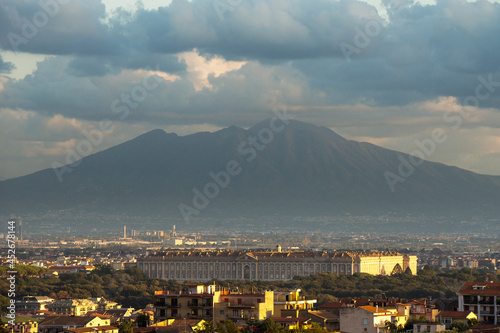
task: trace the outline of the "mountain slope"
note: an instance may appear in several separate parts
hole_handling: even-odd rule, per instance
[[[247,130],[233,126],[214,133],[203,132],[182,137],[159,130],[154,130],[122,144],[84,158],[79,165],[64,175],[60,183],[52,169],[43,170],[30,175],[0,182],[0,209],[7,213],[41,213],[50,210],[70,209],[81,212],[152,214],[173,214],[180,216],[178,207],[181,203],[193,207],[194,188],[204,192],[205,185],[214,181],[208,174],[226,170],[229,161],[236,161],[241,169],[215,197],[207,198],[209,202],[206,208],[198,209],[200,216],[288,214],[326,214],[338,212],[407,211],[443,213],[460,210],[495,213],[500,202],[500,177],[482,175],[437,163],[426,162],[414,169],[413,173],[395,185],[392,192],[385,176],[388,171],[396,175],[402,159],[409,161],[409,156],[370,144],[347,140],[326,128],[292,120],[282,131],[271,131],[270,121],[266,120]]]

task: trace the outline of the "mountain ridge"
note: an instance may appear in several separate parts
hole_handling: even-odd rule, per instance
[[[272,127],[270,118],[247,129],[231,126],[212,133],[202,132],[181,136],[158,129],[143,134],[133,139],[84,158],[59,183],[53,169],[41,170],[32,174],[0,182],[0,208],[7,213],[31,213],[40,214],[47,211],[72,210],[99,212],[103,214],[128,213],[181,216],[179,205],[192,207],[196,189],[202,193],[207,183],[215,183],[210,173],[219,173],[226,170],[228,162],[235,161],[241,169],[224,188],[220,187],[217,194],[196,216],[222,216],[282,214],[330,214],[342,212],[382,212],[387,211],[437,213],[457,212],[469,210],[481,214],[497,214],[500,201],[500,176],[483,175],[438,163],[425,161],[401,182],[396,182],[392,192],[386,178],[387,172],[402,177],[398,170],[403,160],[409,161],[409,155],[367,143],[346,139],[328,128],[293,120]]]

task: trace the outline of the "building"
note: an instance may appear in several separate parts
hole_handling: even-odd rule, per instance
[[[347,333],[358,333],[362,332],[373,333],[387,333],[388,331],[386,326],[386,322],[390,322],[396,324],[396,326],[403,325],[406,323],[406,318],[403,314],[398,314],[396,309],[389,310],[370,306],[358,306],[360,307],[348,308],[341,308],[339,317],[340,321],[340,331]]]
[[[377,275],[388,275],[409,271],[414,275],[417,270],[417,257],[400,254],[396,252],[369,252],[321,251],[281,251],[278,247],[278,251],[231,251],[225,250],[203,251],[195,250],[159,252],[148,256],[143,256],[138,259],[138,267],[150,278],[173,279],[180,281],[192,280],[199,281],[209,281],[214,279],[251,280],[263,280],[267,281],[280,280],[290,280],[295,276],[305,276],[328,272],[343,275],[351,275],[355,273],[367,273]]]
[[[89,327],[85,327],[73,328],[62,331],[62,333],[116,333],[120,332],[118,327],[106,325],[107,326]]]
[[[9,333],[38,333],[38,326],[39,320],[28,316],[16,316],[13,324],[8,322],[12,321],[10,318],[2,317],[1,322],[5,327],[6,331]]]
[[[123,306],[119,304],[118,303],[107,300],[103,297],[98,297],[94,298],[87,299],[97,305],[97,311],[104,311],[112,309],[119,309]]]
[[[274,308],[273,312],[275,317],[287,317],[286,310],[305,310],[314,309],[315,304],[317,303],[317,299],[307,299],[303,296],[300,295],[301,289],[297,289],[287,292],[274,292]],[[282,311],[285,310],[285,313]]]
[[[273,316],[274,304],[274,291],[266,291],[263,293],[254,293],[253,291],[249,293],[225,291],[221,291],[215,299],[214,310],[214,323],[230,320],[238,326],[245,326],[248,320],[255,320],[260,321]]]
[[[299,316],[305,318],[309,318],[312,324],[314,322],[325,328],[329,331],[339,331],[340,329],[339,320],[339,316],[330,312],[322,310],[317,311],[307,310],[300,310]]]
[[[88,299],[72,299],[68,300],[58,300],[46,306],[48,310],[58,315],[67,315],[80,316],[84,315],[88,312],[96,311],[98,309],[99,305]]]
[[[104,326],[110,326],[110,320],[101,318],[97,316],[50,316],[45,319],[39,323],[39,333],[56,333],[64,331],[71,329],[84,327],[88,328]]]
[[[78,265],[74,266],[52,266],[50,267],[48,272],[47,273],[67,274],[80,273],[90,273],[96,267],[89,265]]]
[[[215,289],[215,285],[194,285],[189,287],[187,292],[156,291],[154,297],[154,323],[169,319],[186,318],[210,320],[213,320],[213,313]]]
[[[48,305],[54,302],[54,299],[46,296],[25,296],[20,300],[16,300],[16,309],[20,312],[35,312],[41,310],[47,310],[47,305]]]
[[[413,326],[413,333],[418,333],[427,332],[432,333],[439,332],[443,332],[447,329],[446,328],[444,324],[427,322],[429,323],[414,323]]]
[[[487,283],[465,282],[457,293],[458,297],[458,311],[471,311],[476,314],[479,321],[484,324],[491,324],[495,325],[500,324],[500,283]]]
[[[252,293],[234,292],[226,290],[218,290],[215,285],[194,285],[189,287],[187,292],[156,291],[154,298],[154,323],[172,319],[196,319],[211,320],[215,323],[227,320],[231,320],[237,325],[244,325],[248,319],[262,320],[272,316],[274,306],[273,302],[274,296],[272,291],[267,291],[264,293]]]
[[[311,322],[309,318],[300,318],[280,317],[275,317],[270,319],[279,324],[284,328],[287,330],[307,329],[311,326],[310,324]]]
[[[469,320],[477,319],[477,317],[473,312],[469,311],[441,311],[436,317],[440,323],[445,325],[447,329],[448,328],[454,323],[462,323],[467,325],[469,324]]]
[[[409,306],[409,317],[418,319],[423,317],[428,322],[434,322],[439,311],[436,307],[427,300],[413,300],[404,304]]]
[[[116,309],[110,309],[105,311],[103,315],[107,315],[111,316],[111,325],[118,325],[122,323],[124,321],[130,319],[131,316],[134,311],[134,308],[120,308]]]

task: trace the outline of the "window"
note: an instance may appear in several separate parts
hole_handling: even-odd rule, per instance
[[[224,310],[220,310],[220,315],[224,315]]]
[[[368,325],[368,318],[363,318],[363,325]]]

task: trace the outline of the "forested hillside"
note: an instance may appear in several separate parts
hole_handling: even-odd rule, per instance
[[[427,266],[416,275],[374,276],[366,274],[356,274],[352,276],[341,276],[329,273],[325,273],[284,282],[244,281],[214,281],[218,285],[239,290],[254,291],[267,290],[285,291],[295,288],[300,288],[305,296],[318,299],[318,304],[335,301],[341,298],[368,298],[379,297],[381,293],[385,293],[387,297],[410,299],[432,296],[433,298],[452,299],[456,297],[456,292],[464,281],[491,281],[500,282],[499,277],[486,269],[480,270],[474,270],[467,268],[451,271],[435,271]],[[28,266],[17,266],[16,269],[19,273],[16,279],[16,300],[25,295],[46,295],[55,298],[85,298],[103,296],[119,303],[126,307],[142,308],[153,302],[154,291],[161,290],[168,290],[177,291],[186,289],[188,282],[182,284],[172,280],[147,279],[139,269],[129,269],[122,271],[116,271],[107,266],[101,267],[87,275],[83,273],[69,274],[63,274],[59,277],[41,278],[37,276],[46,270]],[[8,290],[8,281],[2,277],[0,284],[1,290]],[[3,312],[9,299],[3,294],[0,298]],[[3,266],[0,272],[5,276],[7,269]]]

